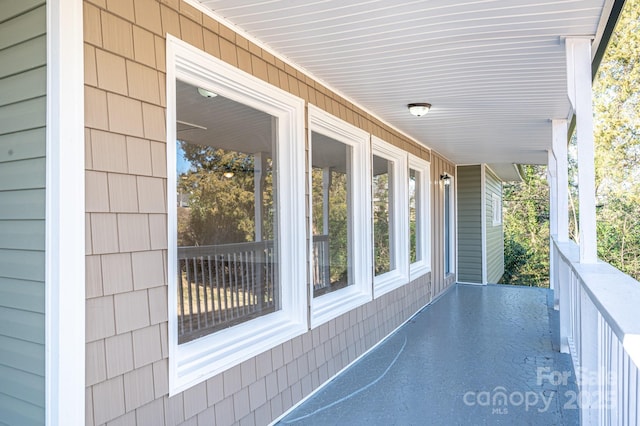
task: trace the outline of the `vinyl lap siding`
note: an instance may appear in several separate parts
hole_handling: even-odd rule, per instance
[[[44,424],[45,382],[44,339],[45,331],[44,304],[45,190],[46,50],[46,1],[16,0],[3,0],[0,4],[0,424],[17,425]]]
[[[458,281],[465,282],[482,283],[482,241],[481,218],[481,179],[480,166],[463,166],[457,168],[458,223]]]
[[[487,279],[489,283],[497,283],[504,273],[504,247],[503,224],[493,226],[493,194],[496,194],[502,201],[502,183],[488,168],[485,175],[485,185],[486,223],[486,242],[487,264]]]

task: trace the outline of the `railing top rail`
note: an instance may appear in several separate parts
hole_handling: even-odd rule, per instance
[[[265,240],[267,241],[225,244],[201,246],[190,246],[178,247],[178,258],[183,259],[183,258],[213,255],[234,253],[248,251],[255,251],[274,247],[273,240]]]
[[[636,365],[640,366],[640,283],[636,280],[607,263],[599,261],[595,264],[584,264],[579,262],[579,247],[573,242],[557,242],[554,237],[554,243],[560,255],[574,272],[591,300],[617,336]]]

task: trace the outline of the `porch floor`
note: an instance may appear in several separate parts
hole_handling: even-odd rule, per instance
[[[344,371],[323,388],[284,417],[276,424],[334,425],[577,425],[579,421],[574,370],[569,355],[558,353],[557,313],[552,308],[552,292],[546,289],[498,285],[477,286],[456,284],[453,288],[421,311],[373,350]]]

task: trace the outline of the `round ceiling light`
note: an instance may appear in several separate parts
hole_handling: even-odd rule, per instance
[[[412,115],[419,117],[424,115],[428,113],[431,107],[431,104],[427,103],[411,103],[407,105],[409,110]]]

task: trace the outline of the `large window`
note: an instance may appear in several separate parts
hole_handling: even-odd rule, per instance
[[[311,324],[313,328],[371,299],[370,257],[366,255],[370,250],[367,237],[370,233],[368,214],[368,193],[365,189],[368,181],[368,170],[367,166],[369,134],[338,119],[311,105],[309,111],[311,177],[310,181],[311,243],[310,276],[311,290]]]
[[[428,204],[429,196],[429,163],[414,156],[409,156],[409,177],[408,181],[409,199],[409,246],[410,278],[414,279],[422,275],[430,270],[430,229]]]
[[[373,136],[372,141],[372,204],[373,226],[374,297],[377,297],[402,285],[407,283],[409,259],[408,250],[409,227],[408,220],[407,174],[406,153],[398,148],[391,145]]]
[[[304,166],[304,102],[248,75],[170,36],[168,40],[167,115],[168,140],[173,142],[167,144],[169,221],[169,306],[170,394],[175,393],[302,333],[307,330],[305,281]]]
[[[195,339],[279,310],[281,305],[278,279],[280,264],[277,254],[280,241],[277,231],[278,208],[274,170],[277,166],[274,155],[277,140],[272,137],[275,117],[178,79],[176,83],[176,165],[177,217],[178,343],[182,344]]]

